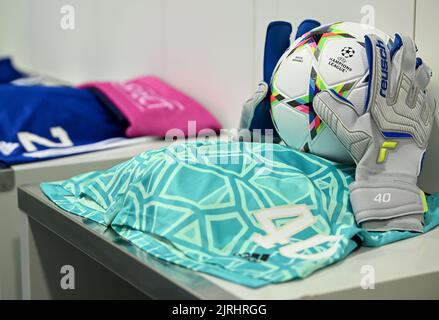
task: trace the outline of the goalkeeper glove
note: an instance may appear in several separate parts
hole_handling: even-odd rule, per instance
[[[425,194],[417,187],[417,177],[420,173],[423,156],[426,150],[433,123],[435,108],[435,101],[427,90],[432,71],[416,56],[416,46],[411,38],[397,35],[393,46],[390,50],[378,36],[366,36],[366,47],[369,63],[370,78],[367,108],[364,114],[359,115],[351,102],[330,91],[323,91],[314,97],[313,106],[318,115],[331,129],[342,143],[349,151],[357,164],[355,182],[350,185],[350,198],[357,223],[365,229],[373,231],[403,230],[423,232],[423,216],[426,209]]]

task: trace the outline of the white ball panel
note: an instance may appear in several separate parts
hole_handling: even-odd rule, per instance
[[[337,28],[346,32],[350,34],[356,38],[362,41],[363,40],[365,35],[369,34],[373,34],[377,35],[382,38],[386,43],[389,38],[390,38],[388,35],[372,26],[366,24],[362,24],[351,22],[344,22],[339,25],[338,26]]]
[[[346,33],[356,38],[329,37],[321,51],[317,61],[314,56],[309,45],[304,46],[286,59],[287,54],[299,43],[303,41],[304,37],[296,39],[278,63],[278,73],[273,84],[286,99],[291,100],[308,94],[311,66],[315,68],[324,82],[330,87],[342,85],[348,82],[357,81],[367,74],[368,70],[367,54],[362,44],[365,34],[375,34],[380,36],[386,43],[391,37],[370,26],[347,22],[345,23],[337,23],[334,27],[336,33]],[[302,149],[305,143],[309,144],[310,152],[328,159],[339,162],[352,163],[352,159],[348,152],[338,140],[329,127],[323,128],[312,140],[309,132],[308,115],[300,112],[287,105],[281,103],[272,109],[273,119],[280,135],[286,144],[296,149]],[[364,114],[365,101],[367,94],[367,86],[360,84],[359,88],[353,87],[347,98],[356,106],[358,114]],[[342,68],[335,67],[330,61],[341,61]],[[325,30],[328,25],[314,29]]]
[[[318,69],[321,77],[330,87],[345,82],[351,81],[364,75],[368,69],[367,57],[364,48],[353,39],[343,38],[339,38],[335,39],[328,39],[322,49],[318,63]],[[354,53],[351,57],[344,57],[342,53],[344,48],[352,48]]]
[[[346,148],[342,145],[334,134],[329,127],[324,127],[321,131],[316,137],[310,144],[310,149],[311,153],[315,154],[327,159],[338,162],[347,163],[353,163],[353,160]]]
[[[356,88],[353,88],[352,90],[347,97],[347,98],[356,108],[357,114],[361,115],[365,112],[366,104],[366,100],[368,89],[368,85]]]
[[[309,80],[312,62],[312,55],[307,46],[303,46],[283,61],[278,70],[276,76],[276,89],[282,94],[290,98],[295,98],[308,94]]]
[[[286,144],[295,149],[300,150],[305,144],[308,140],[309,136],[309,130],[308,115],[300,112],[289,106],[285,104],[281,103],[273,108],[272,112],[273,116],[273,120],[275,121],[278,132]]]

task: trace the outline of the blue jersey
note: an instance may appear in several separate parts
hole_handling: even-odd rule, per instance
[[[26,77],[27,75],[20,71],[15,68],[10,58],[3,58],[1,59],[0,60],[0,84],[3,84],[10,83],[18,79]]]
[[[47,159],[99,149],[108,144],[115,143],[114,138],[120,138],[124,137],[125,126],[97,100],[93,93],[86,90],[68,87],[51,87],[38,85],[32,86],[19,86],[11,84],[0,84],[0,165],[7,166],[15,164]]]
[[[199,142],[173,145],[167,148],[145,152],[106,171],[86,173],[61,182],[41,184],[42,190],[55,204],[68,211],[111,227],[121,236],[156,257],[188,268],[220,277],[241,284],[254,287],[305,277],[317,270],[345,258],[362,242],[368,245],[376,246],[416,235],[415,233],[393,231],[381,233],[369,233],[359,228],[355,222],[350,202],[348,185],[353,181],[354,167],[334,163],[312,155],[301,153],[280,145],[270,144],[227,142]],[[428,199],[431,208],[426,217],[426,231],[439,223],[439,195]]]
[[[39,85],[62,86],[69,86],[68,82],[47,75],[33,72],[31,73],[24,72],[16,68],[13,63],[11,58],[0,58],[0,84],[4,84],[27,85]]]

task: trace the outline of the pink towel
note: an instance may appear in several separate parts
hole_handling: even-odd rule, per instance
[[[81,85],[80,88],[96,88],[106,95],[128,120],[129,126],[126,130],[127,137],[148,136],[165,136],[169,129],[180,129],[185,135],[197,133],[201,130],[206,129],[212,129],[218,133],[221,128],[220,123],[198,102],[156,77],[151,76],[147,76],[120,83],[114,82],[92,82]],[[189,130],[189,121],[195,121],[196,131]]]

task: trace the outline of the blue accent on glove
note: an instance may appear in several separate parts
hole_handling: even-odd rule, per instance
[[[371,91],[371,83],[373,75],[372,73],[373,67],[373,50],[371,41],[369,37],[365,35],[365,45],[366,53],[368,61],[369,73],[369,77],[368,90],[366,98],[365,110],[366,112],[369,104],[370,95]]]
[[[306,33],[317,27],[321,26],[321,23],[315,20],[311,19],[307,19],[303,21],[302,22],[298,27],[296,34],[295,39],[297,39]]]
[[[353,106],[352,102],[347,99],[338,93],[333,89],[329,89],[333,94],[341,100],[352,106]]]
[[[290,23],[283,21],[274,21],[268,25],[267,29],[264,52],[263,75],[263,81],[270,85],[272,75],[277,63],[282,55],[290,47],[290,38],[292,30],[292,27]],[[250,125],[250,130],[257,129],[272,129],[276,138],[278,135],[272,120],[270,112],[270,98],[271,92],[268,92],[266,98],[256,107],[252,121]],[[300,36],[320,25],[320,23],[314,20],[308,19],[302,22],[299,26],[296,36]]]
[[[395,53],[401,48],[403,44],[401,36],[399,34],[395,34],[394,42],[392,47],[390,49],[390,56],[392,60]]]
[[[416,69],[423,64],[423,60],[421,58],[417,57],[416,60]]]
[[[382,131],[383,135],[387,138],[412,138],[412,135],[408,133],[396,132],[386,132]]]
[[[264,72],[263,79],[268,85],[270,83],[272,74],[275,67],[279,59],[282,55],[288,48],[290,44],[290,36],[292,31],[292,27],[290,23],[282,21],[274,21],[269,24],[267,28],[265,43],[264,53],[263,74]]]
[[[290,23],[282,21],[274,21],[269,24],[267,28],[264,51],[263,74],[263,80],[268,84],[270,84],[273,71],[278,61],[282,55],[288,48],[290,44],[290,36],[292,31],[292,27]],[[256,107],[252,121],[250,126],[250,130],[257,129],[272,129],[275,136],[278,136],[271,118],[270,111],[270,92],[268,92],[266,98]]]

